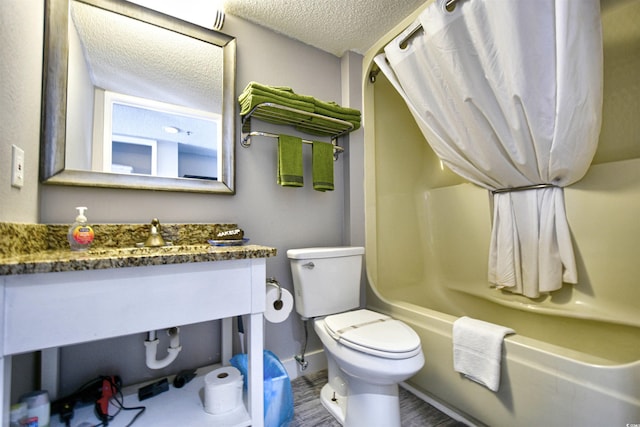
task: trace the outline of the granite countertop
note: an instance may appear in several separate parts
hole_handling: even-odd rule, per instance
[[[82,252],[74,252],[70,250],[66,241],[67,225],[19,224],[0,223],[0,235],[4,236],[0,242],[0,275],[11,275],[130,267],[273,257],[277,252],[275,248],[251,244],[232,246],[213,246],[206,242],[214,236],[216,231],[237,228],[237,224],[170,224],[162,225],[161,233],[166,241],[173,245],[156,248],[138,247],[139,242],[143,242],[148,234],[149,224],[104,224],[92,225],[97,236],[90,250]]]

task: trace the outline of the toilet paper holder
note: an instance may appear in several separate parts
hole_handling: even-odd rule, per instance
[[[266,279],[267,286],[268,285],[274,286],[277,288],[278,292],[278,297],[276,301],[274,301],[273,305],[276,310],[281,310],[283,306],[282,297],[282,290],[281,286],[277,280],[273,277],[271,277]]]

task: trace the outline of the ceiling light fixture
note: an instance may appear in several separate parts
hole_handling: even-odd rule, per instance
[[[180,129],[176,127],[172,126],[163,126],[163,130],[167,133],[172,134],[176,134],[180,132]]]
[[[181,0],[180,2],[173,0],[126,0],[128,1],[160,12],[208,28],[212,28],[217,31],[221,30],[224,24],[225,16],[223,0]]]

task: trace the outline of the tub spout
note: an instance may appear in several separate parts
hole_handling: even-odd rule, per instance
[[[156,337],[155,331],[150,331],[148,334],[148,339],[144,342],[146,349],[146,365],[151,369],[161,369],[172,363],[177,357],[182,348],[179,344],[179,327],[174,327],[167,330],[167,333],[170,337],[170,344],[167,350],[167,356],[160,360],[156,360],[157,348],[159,341]]]

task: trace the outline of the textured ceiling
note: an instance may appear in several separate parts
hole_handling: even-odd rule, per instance
[[[216,1],[222,2],[226,13],[252,22],[340,57],[348,50],[363,54],[396,25],[429,0],[127,0],[137,3],[195,22],[210,28],[213,21],[214,14],[212,8]],[[607,7],[633,0],[601,0],[602,8]],[[194,13],[187,11],[194,8],[196,17],[188,17]]]
[[[211,28],[214,20],[216,2],[222,3],[226,14],[235,16],[257,24],[340,57],[348,50],[363,54],[384,35],[428,0],[127,0],[152,9]]]
[[[226,13],[245,19],[340,57],[348,50],[363,54],[396,25],[429,0],[216,0],[223,2]],[[601,0],[602,9],[638,0]]]
[[[377,41],[401,21],[423,4],[426,0],[305,0],[224,0],[225,12],[263,26],[340,57],[348,50],[363,54]]]

